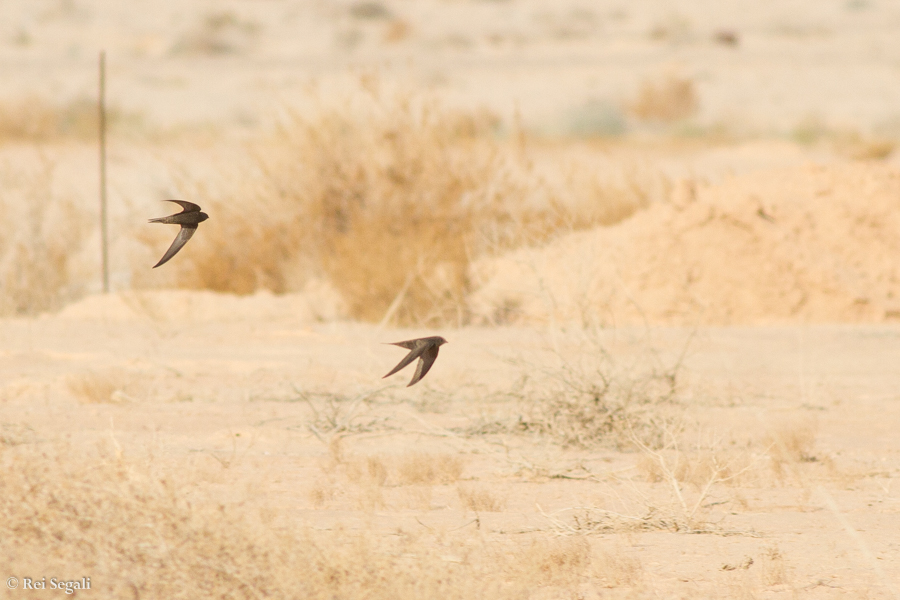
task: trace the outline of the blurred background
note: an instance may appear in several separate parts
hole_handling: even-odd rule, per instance
[[[7,0],[0,8],[0,203],[6,216],[0,229],[0,315],[13,316],[53,311],[100,291],[96,96],[98,53],[107,51],[111,281],[114,293],[179,288],[237,294],[303,294],[318,319],[347,318],[395,324],[494,324],[548,321],[752,323],[771,320],[882,321],[900,317],[900,276],[887,257],[898,255],[895,146],[900,136],[900,5],[882,0],[805,0],[760,2],[572,0],[181,1],[142,6],[87,0]],[[198,202],[212,217],[171,263],[151,271],[176,232],[145,221],[170,211],[160,200],[172,197]]]

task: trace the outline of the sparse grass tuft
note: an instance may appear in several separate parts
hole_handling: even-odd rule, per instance
[[[799,463],[809,463],[819,461],[813,452],[817,433],[817,427],[814,421],[810,420],[799,421],[795,420],[788,420],[779,423],[770,433],[766,440],[769,450],[772,470],[778,479],[782,480],[785,476],[786,472],[794,470]]]
[[[505,507],[505,502],[494,493],[485,488],[467,487],[459,487],[457,491],[460,499],[465,509],[475,512],[501,512]]]
[[[787,569],[784,557],[777,545],[773,544],[765,549],[763,553],[762,568],[762,581],[767,586],[773,586],[787,583],[788,578]]]
[[[591,561],[591,551],[589,543],[584,538],[574,537],[543,540],[534,543],[522,553],[522,567],[529,572],[539,585],[562,585],[576,583],[588,568]]]
[[[432,454],[417,452],[413,452],[399,458],[397,468],[398,481],[403,485],[426,484],[447,484],[456,482],[461,476],[463,468],[463,461],[457,456],[446,454]]]
[[[643,575],[641,561],[635,557],[625,554],[621,548],[617,547],[613,550],[602,550],[592,553],[590,569],[589,573],[592,579],[598,580],[606,588],[617,588],[621,586],[628,586],[633,587],[639,584]]]
[[[366,456],[347,460],[344,464],[344,471],[348,479],[358,486],[357,506],[361,509],[369,511],[384,507],[385,503],[382,489],[388,477],[387,467],[381,457],[375,456]]]

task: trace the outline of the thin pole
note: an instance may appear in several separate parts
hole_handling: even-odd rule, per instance
[[[99,83],[98,106],[99,113],[100,183],[100,213],[101,247],[103,289],[104,293],[109,293],[108,241],[107,212],[106,158],[106,118],[105,95],[105,51],[101,51],[99,58]]]

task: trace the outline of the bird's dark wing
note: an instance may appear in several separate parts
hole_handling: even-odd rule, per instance
[[[180,230],[173,242],[165,254],[153,268],[158,267],[170,260],[188,241],[194,234],[198,227],[197,225],[182,225]]]
[[[405,367],[418,358],[427,350],[427,346],[418,347],[413,347],[409,353],[386,375],[382,378],[388,377]]]
[[[407,387],[410,387],[419,381],[427,374],[437,358],[439,350],[439,346],[435,344],[427,346],[421,356],[417,366],[416,372]]]
[[[175,203],[181,206],[183,210],[182,213],[196,212],[200,212],[201,208],[200,206],[191,202],[180,200],[169,199],[164,201]]]
[[[421,345],[422,339],[416,339],[405,341],[398,342],[394,343],[389,343],[389,345],[394,345],[402,347],[410,350],[414,350]]]

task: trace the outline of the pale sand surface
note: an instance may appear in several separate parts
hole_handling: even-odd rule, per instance
[[[94,99],[98,50],[108,51],[108,101],[127,117],[113,126],[109,143],[112,296],[99,295],[96,152],[92,139],[6,140],[0,147],[0,179],[9,233],[0,249],[29,237],[39,245],[67,229],[67,212],[36,234],[18,225],[24,212],[48,199],[77,206],[86,233],[65,268],[76,302],[39,317],[0,320],[0,460],[10,467],[0,481],[3,511],[0,576],[42,575],[48,563],[73,577],[91,574],[96,598],[255,597],[276,571],[262,554],[191,544],[225,522],[203,511],[264,520],[234,533],[238,544],[284,530],[294,537],[273,550],[306,557],[304,530],[326,550],[372,539],[375,584],[348,592],[339,576],[310,588],[308,597],[471,597],[596,598],[897,598],[900,594],[900,501],[892,484],[900,472],[900,174],[897,155],[865,144],[900,136],[900,4],[874,0],[766,2],[386,1],[382,3],[258,0],[163,2],[142,6],[93,0],[0,2],[0,101]],[[631,185],[655,181],[643,210],[616,224],[554,237],[547,245],[480,257],[470,268],[474,291],[464,301],[475,327],[399,330],[346,320],[346,305],[327,282],[313,281],[296,294],[238,297],[205,292],[136,290],[174,285],[175,269],[149,271],[171,240],[170,228],[146,228],[146,218],[162,216],[160,198],[200,193],[231,200],[233,184],[258,167],[245,144],[293,109],[359,94],[360,80],[414,96],[424,90],[451,106],[491,109],[503,140],[517,117],[532,132],[580,138],[532,142],[528,159],[551,184],[573,164]],[[624,426],[579,447],[546,432],[553,389],[584,400],[600,378],[579,379],[577,366],[599,360],[604,349],[615,359],[600,371],[622,388],[643,383],[647,373],[682,360],[675,397],[653,408],[661,444],[641,449]],[[628,110],[643,84],[669,74],[693,81],[699,101],[697,114],[671,129],[637,122]],[[428,377],[408,390],[409,371],[381,380],[403,355],[384,343],[438,333],[449,340]],[[315,574],[294,569],[273,584],[271,597],[303,597]],[[461,576],[402,595],[381,580]],[[154,538],[145,530],[184,513],[201,524]],[[171,482],[172,504],[139,504],[162,479]],[[107,479],[64,482],[59,474],[80,466]],[[583,139],[627,126],[633,137],[620,141]],[[335,557],[331,562],[349,578],[365,565]],[[160,478],[126,486],[145,466]],[[77,506],[82,498],[100,498],[94,512]],[[736,34],[735,47],[714,40],[722,32]],[[678,135],[667,142],[652,137],[662,130]],[[175,260],[189,260],[193,240]],[[50,597],[8,591],[4,597]]]
[[[896,3],[861,0],[823,4],[815,0],[758,3],[699,1],[656,2],[511,0],[497,2],[387,1],[369,18],[353,7],[367,2],[315,1],[292,2],[231,0],[158,3],[151,8],[92,0],[15,1],[0,6],[0,74],[16,83],[1,94],[17,98],[23,91],[61,98],[94,94],[97,51],[106,48],[110,66],[109,99],[116,106],[145,114],[155,123],[213,122],[240,128],[268,122],[281,105],[294,103],[311,82],[338,89],[349,79],[348,72],[382,72],[418,88],[430,87],[466,106],[488,106],[506,118],[518,107],[526,121],[544,130],[567,130],[577,112],[594,102],[617,104],[634,96],[641,81],[674,70],[698,81],[702,98],[700,123],[724,123],[743,131],[788,131],[807,120],[868,131],[899,131],[900,86],[897,81],[900,17]],[[714,42],[716,32],[734,32],[739,44],[733,47]],[[403,32],[397,40],[389,35],[399,22]]]
[[[407,338],[419,332],[345,323],[316,324],[283,315],[265,319],[156,317],[104,318],[104,309],[87,318],[74,308],[66,315],[0,323],[0,366],[5,378],[0,394],[4,431],[37,448],[62,438],[83,449],[112,440],[125,456],[151,455],[174,470],[198,463],[217,475],[222,498],[248,494],[250,506],[267,506],[317,530],[362,530],[375,537],[401,530],[452,530],[468,527],[483,541],[562,534],[574,508],[609,509],[642,516],[648,505],[669,506],[673,499],[667,482],[650,483],[637,467],[644,455],[634,451],[563,449],[544,440],[513,433],[471,434],[486,415],[514,414],[519,408],[504,394],[523,373],[554,366],[543,351],[556,344],[562,353],[577,348],[577,335],[534,328],[469,328],[438,332],[450,339],[429,376],[416,387],[405,389],[406,375],[396,375],[387,388],[359,405],[341,445],[344,455],[392,460],[414,451],[460,456],[464,466],[458,482],[425,487],[387,482],[375,506],[363,507],[367,486],[341,477],[339,466],[329,462],[329,447],[308,429],[315,417],[301,392],[335,394],[344,411],[356,395],[377,390],[400,354],[378,343]],[[611,548],[640,562],[640,583],[662,595],[709,594],[726,585],[725,597],[747,589],[758,597],[891,597],[876,567],[892,582],[900,578],[896,534],[900,504],[891,485],[900,468],[900,395],[900,330],[896,326],[705,327],[695,331],[683,364],[684,413],[724,447],[762,438],[789,423],[816,430],[808,462],[795,465],[783,477],[765,476],[756,485],[716,484],[697,514],[712,526],[708,535],[693,535],[665,530],[597,533],[587,537],[597,553]],[[681,352],[690,330],[657,327],[650,334],[629,328],[602,334],[623,360],[643,361],[649,343],[666,361]],[[115,380],[114,398],[97,403],[74,394],[69,382],[90,373]],[[498,511],[476,513],[463,506],[457,489],[468,485],[488,490],[503,504]],[[781,581],[767,585],[763,582],[764,556],[776,547],[788,572]],[[322,485],[329,490],[318,506],[312,499]],[[685,483],[684,494],[693,502],[699,490]],[[114,304],[114,299],[90,299],[94,307]],[[266,485],[246,490],[262,474]],[[759,469],[767,472],[769,457],[763,455]],[[252,307],[260,299],[232,300]],[[749,557],[755,562],[746,569],[739,567]],[[191,498],[191,485],[178,492]]]

